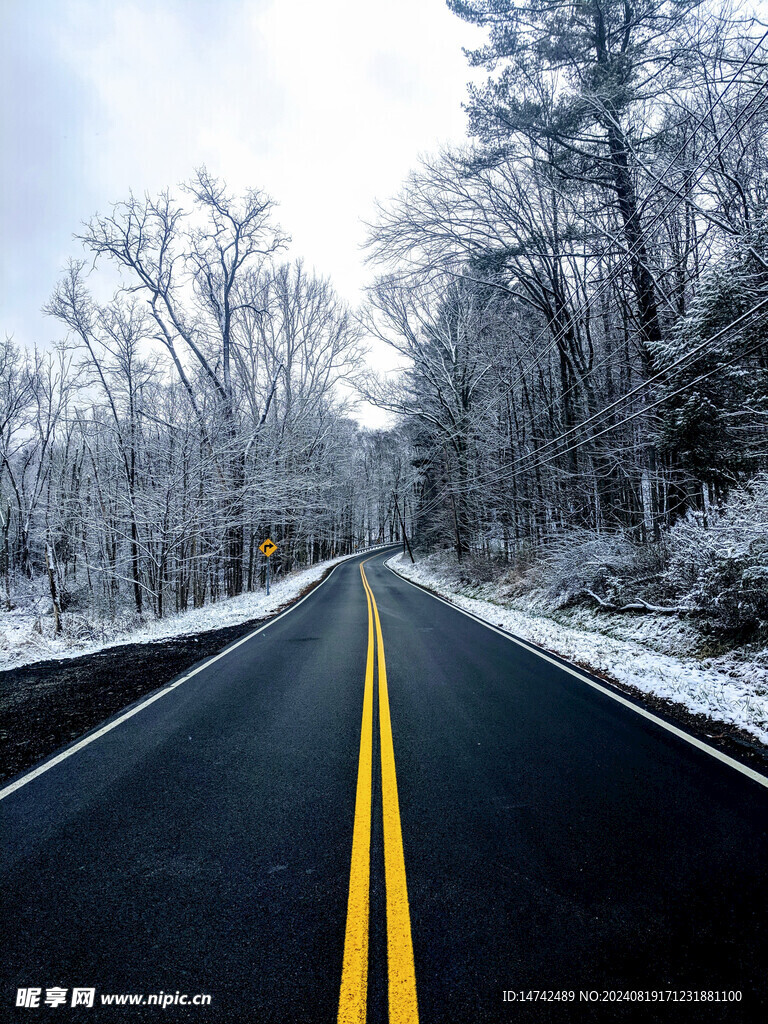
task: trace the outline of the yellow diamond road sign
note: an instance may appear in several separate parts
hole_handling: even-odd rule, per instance
[[[259,547],[260,551],[267,557],[269,557],[277,550],[277,546],[271,539],[267,538]]]

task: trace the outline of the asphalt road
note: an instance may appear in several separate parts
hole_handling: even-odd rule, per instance
[[[342,564],[303,603],[141,710],[0,800],[2,916],[1,1020],[186,1020],[294,1024],[336,1021],[341,1002],[343,1019],[406,1024],[421,1022],[767,1020],[768,789],[560,669],[394,576],[378,554],[365,565],[370,600],[356,559]],[[95,988],[95,1007],[15,1007],[18,988],[54,988]],[[741,1002],[595,1003],[604,992],[742,992]],[[159,994],[210,994],[210,1007],[102,1006],[103,994]],[[536,993],[574,992],[574,1001],[520,1000]]]

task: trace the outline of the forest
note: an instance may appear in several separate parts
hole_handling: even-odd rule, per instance
[[[203,167],[180,189],[123,200],[78,229],[80,246],[45,306],[59,343],[25,350],[8,337],[0,346],[0,599],[9,610],[34,580],[44,579],[58,633],[70,608],[105,616],[160,617],[263,586],[264,563],[257,546],[268,534],[279,545],[272,566],[279,573],[404,535],[420,550],[448,550],[469,576],[537,570],[552,591],[601,608],[701,614],[733,636],[753,636],[768,620],[768,33],[746,7],[684,0],[448,0],[455,16],[484,29],[487,42],[466,55],[486,80],[467,91],[467,142],[426,158],[368,218],[367,259],[377,276],[361,309],[349,309],[327,280],[284,256],[288,237],[277,223],[271,199],[256,187],[239,196]],[[393,415],[390,430],[366,430],[353,416],[361,397]],[[394,351],[399,371],[376,375],[366,363],[366,349],[382,343]]]
[[[277,572],[336,556],[383,535],[393,514],[391,475],[399,460],[390,437],[359,430],[339,388],[354,385],[360,373],[361,328],[327,281],[279,258],[287,239],[272,222],[272,202],[258,190],[235,198],[202,168],[179,197],[131,198],[87,224],[81,241],[97,266],[120,274],[116,296],[103,304],[94,300],[85,261],[72,261],[45,308],[66,336],[52,351],[22,352],[8,339],[0,351],[2,466],[2,572],[6,608],[13,602],[13,580],[47,575],[57,624],[73,600],[113,615],[125,608],[159,617],[262,586],[265,563],[257,547],[269,534],[278,543]]]

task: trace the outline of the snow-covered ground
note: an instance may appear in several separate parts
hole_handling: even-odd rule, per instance
[[[674,617],[604,615],[584,609],[561,611],[545,610],[537,600],[509,599],[499,581],[468,586],[457,580],[456,566],[442,555],[431,555],[412,564],[400,554],[387,561],[398,573],[433,590],[460,607],[550,651],[636,689],[684,706],[692,713],[735,725],[768,745],[768,651],[733,651],[717,657],[696,657],[695,646],[701,642],[690,625]]]
[[[130,643],[155,642],[182,635],[196,634],[269,616],[282,606],[296,598],[304,589],[319,579],[330,567],[353,556],[342,556],[290,574],[272,583],[269,598],[264,591],[248,593],[197,609],[140,624],[128,617],[94,623],[81,615],[65,613],[63,617],[63,634],[54,636],[52,615],[40,613],[47,610],[51,599],[39,598],[37,602],[24,602],[10,612],[0,611],[0,671],[47,659],[74,657],[97,652],[107,647]]]

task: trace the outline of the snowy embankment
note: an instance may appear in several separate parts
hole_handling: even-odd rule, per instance
[[[0,610],[0,671],[45,660],[73,657],[96,653],[108,647],[144,642],[153,643],[180,636],[197,634],[271,616],[280,608],[294,600],[307,588],[318,581],[329,568],[353,556],[349,555],[318,563],[306,569],[296,571],[272,583],[269,597],[262,591],[247,593],[161,619],[137,624],[134,617],[94,623],[75,613],[63,615],[63,632],[58,637],[53,634],[53,616],[42,613],[33,605],[19,606],[8,612]],[[51,604],[40,598],[37,604]]]
[[[452,603],[530,642],[638,691],[681,705],[692,713],[738,727],[768,746],[768,651],[734,651],[718,657],[698,658],[690,651],[695,646],[692,628],[683,621],[651,616],[623,617],[595,614],[586,609],[568,613],[544,612],[532,602],[504,600],[504,587],[497,582],[466,586],[456,580],[455,567],[441,555],[427,556],[414,564],[399,554],[386,562],[400,574],[442,595]],[[669,651],[683,651],[683,657]]]

